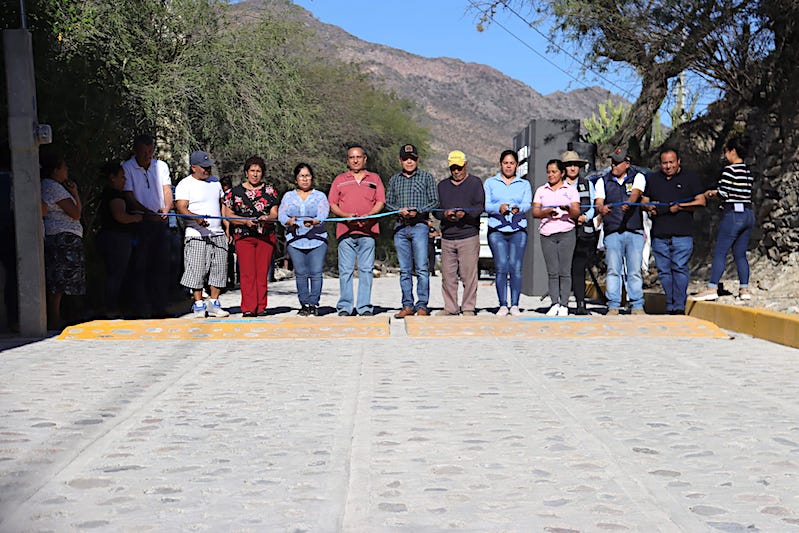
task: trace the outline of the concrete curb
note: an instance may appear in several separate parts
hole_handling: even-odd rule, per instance
[[[732,305],[713,302],[697,301],[689,297],[687,301],[686,315],[709,321],[724,329],[746,334],[754,337],[792,347],[799,348],[799,316],[757,308]],[[645,293],[645,308],[649,314],[665,313],[665,296],[660,293]]]
[[[785,313],[777,312],[764,309],[737,306],[712,302],[695,301],[689,297],[686,313],[691,316],[710,321],[722,328],[739,332],[759,338],[799,349],[799,317]]]

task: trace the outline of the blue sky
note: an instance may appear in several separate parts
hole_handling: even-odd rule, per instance
[[[511,77],[521,81],[544,95],[560,90],[567,91],[587,86],[598,85],[633,101],[639,92],[637,80],[629,75],[604,74],[606,81],[591,73],[581,74],[579,63],[565,53],[548,52],[546,39],[530,28],[518,17],[510,13],[498,13],[497,20],[507,31],[495,23],[490,24],[484,32],[477,32],[477,13],[473,10],[469,11],[471,0],[292,0],[320,20],[340,27],[362,40],[383,44],[426,57],[450,57],[491,66]],[[549,64],[542,55],[558,66]],[[582,58],[578,53],[572,51],[573,55]],[[529,18],[527,13],[520,14]]]

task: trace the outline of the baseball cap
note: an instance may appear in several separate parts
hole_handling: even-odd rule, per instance
[[[625,161],[629,161],[629,157],[628,152],[626,148],[618,147],[614,151],[610,157],[611,161],[617,164],[621,163]]]
[[[209,168],[213,166],[215,162],[209,155],[209,154],[203,151],[196,151],[191,154],[190,159],[190,165],[195,166],[199,166],[205,168]]]
[[[404,159],[409,157],[418,158],[418,150],[414,145],[410,144],[406,144],[401,147],[399,154],[400,159]]]
[[[461,166],[465,166],[467,160],[465,155],[461,150],[456,150],[448,153],[448,166],[452,166],[454,165]]]

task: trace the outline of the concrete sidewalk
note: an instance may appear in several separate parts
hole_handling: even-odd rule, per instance
[[[730,339],[631,336],[626,338],[418,338],[394,333],[385,339],[308,339],[117,342],[45,340],[0,352],[0,532],[71,531],[435,532],[449,530],[474,532],[583,531],[799,531],[799,351],[745,336]],[[399,309],[398,279],[388,279],[376,282],[374,304]],[[297,313],[292,281],[273,284],[270,305]],[[483,284],[478,301],[480,308],[496,306],[492,287]],[[336,280],[326,280],[325,305],[335,306]],[[548,307],[525,297],[524,308]],[[222,303],[237,306],[236,294],[228,294]]]

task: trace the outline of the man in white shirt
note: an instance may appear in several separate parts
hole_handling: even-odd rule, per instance
[[[169,286],[169,227],[166,215],[173,207],[172,185],[167,164],[154,158],[155,140],[151,135],[139,135],[134,139],[133,156],[122,164],[126,179],[124,189],[129,210],[143,213],[144,220],[138,224],[136,232],[136,244],[131,262],[133,285],[132,293],[136,299],[137,316],[146,317],[152,316],[159,317],[166,316],[165,309]]]
[[[195,218],[183,218],[186,222],[184,241],[184,272],[180,283],[193,291],[194,301],[192,308],[195,318],[203,318],[207,315],[214,317],[224,317],[230,314],[221,307],[218,297],[227,281],[227,261],[228,241],[221,220],[221,204],[224,193],[218,178],[211,176],[211,172],[214,161],[206,152],[196,151],[190,155],[191,174],[179,182],[175,192],[177,213]],[[205,302],[202,296],[206,276],[208,277],[210,300]]]

